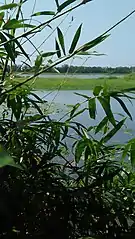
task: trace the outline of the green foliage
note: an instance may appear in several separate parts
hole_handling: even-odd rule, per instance
[[[64,37],[62,32],[59,27],[58,29],[57,27],[57,30],[59,42],[63,51],[64,55],[66,55],[65,48]]]
[[[91,118],[94,119],[96,118],[96,103],[95,98],[93,98],[88,101],[89,103],[89,113]]]
[[[7,4],[0,6],[0,10],[6,10],[10,9],[10,10],[17,7],[19,5],[16,3],[9,3],[11,4]]]
[[[13,159],[10,155],[9,156],[7,152],[5,152],[5,151],[2,147],[1,145],[0,147],[0,168],[7,166],[12,166],[17,168],[22,169],[21,166],[20,166],[16,164],[15,163]]]
[[[82,25],[82,23],[77,30],[74,37],[72,42],[71,45],[70,50],[69,48],[69,53],[72,54],[75,49],[77,44],[80,37]]]
[[[1,56],[0,61],[1,65],[0,104],[0,193],[0,216],[1,220],[0,233],[0,238],[46,238],[53,239],[57,238],[61,239],[96,238],[122,238],[127,235],[134,239],[135,227],[135,204],[134,200],[135,186],[135,138],[130,139],[125,145],[117,144],[113,145],[113,137],[124,127],[127,119],[132,121],[132,116],[122,97],[127,100],[134,99],[129,93],[134,93],[134,88],[121,91],[112,91],[107,87],[98,85],[94,88],[92,97],[84,94],[79,94],[83,101],[73,106],[66,115],[65,119],[56,120],[52,115],[48,113],[48,106],[47,102],[32,90],[32,82],[42,73],[54,68],[59,64],[78,54],[90,54],[89,50],[97,45],[106,39],[108,35],[103,34],[76,49],[81,33],[81,26],[77,29],[69,50],[69,54],[66,53],[66,38],[58,26],[56,35],[59,40],[55,40],[55,49],[44,53],[38,47],[34,45],[30,38],[39,32],[43,31],[46,26],[65,14],[90,1],[83,1],[71,9],[69,4],[73,4],[77,1],[64,1],[62,4],[55,0],[57,8],[56,14],[51,11],[33,12],[30,24],[27,24],[23,18],[23,4],[28,2],[19,0],[18,3],[12,3],[0,6],[0,10],[9,11],[11,15],[1,12],[1,29],[0,38]],[[26,59],[25,63],[28,67],[31,63],[31,59],[25,48],[25,44],[26,39],[33,46],[36,51],[36,57],[34,68],[33,75],[24,79],[12,80],[15,75],[14,68],[15,62],[21,54]],[[117,117],[112,110],[111,103],[114,98],[126,115]],[[89,113],[90,125],[87,127],[77,121],[77,116],[81,115],[85,112]],[[43,22],[35,26],[31,23],[33,18],[41,15],[50,15],[49,20]],[[97,105],[100,105],[104,113],[103,119],[97,123]],[[17,29],[20,28],[25,32],[18,36]],[[96,125],[91,125],[91,119]],[[61,11],[69,7],[66,12]],[[16,11],[12,11],[15,7]],[[99,135],[98,141],[97,134]]]
[[[72,3],[73,3],[77,0],[66,0],[65,2],[59,5],[58,6],[58,1],[56,1],[58,8],[59,13],[61,11]]]
[[[37,12],[32,15],[32,17],[35,16],[48,15],[55,15],[55,12],[51,11],[43,11],[41,12]]]
[[[61,56],[61,51],[57,40],[55,38],[56,49],[58,58],[62,57]]]
[[[89,50],[99,44],[107,38],[110,36],[108,35],[104,35],[106,36],[102,35],[93,40],[86,43],[75,51],[75,54],[77,54],[81,52],[85,52]]]
[[[3,25],[3,30],[15,29],[27,27],[32,28],[34,27],[34,25],[26,24],[27,23],[22,23],[22,20],[10,19],[12,20],[10,20],[6,23]]]

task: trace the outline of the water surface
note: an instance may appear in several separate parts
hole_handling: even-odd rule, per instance
[[[70,78],[85,79],[95,79],[102,78],[113,77],[111,78],[116,77],[122,77],[125,75],[123,74],[105,74],[101,73],[103,74],[99,73],[101,74],[92,73],[86,74],[87,73],[81,74],[75,74],[77,73],[69,74],[71,73],[65,74],[60,74],[62,73],[58,74],[47,73],[39,75],[39,77],[48,78],[62,78],[66,77]],[[26,73],[28,74],[17,74],[24,77],[28,77],[34,75],[30,73]]]
[[[75,94],[75,92],[89,96],[92,96],[92,91],[83,90],[77,91],[69,91],[64,90],[60,91],[55,91],[51,92],[45,91],[37,91],[38,95],[43,98],[50,102],[50,106],[54,101],[59,108],[64,109],[56,114],[55,109],[52,115],[53,118],[58,120],[62,118],[64,119],[62,120],[66,119],[67,115],[66,113],[72,108],[70,106],[75,104],[79,102],[79,103],[85,101],[83,100],[85,99],[80,96]],[[134,111],[135,104],[135,100],[132,100],[132,104],[126,99],[125,98],[125,102],[126,104],[128,109],[132,115],[133,117],[133,122],[129,119],[126,120],[126,123],[128,130],[124,127],[124,129],[122,129],[113,137],[113,141],[116,142],[123,143],[130,139],[131,137],[135,137],[135,109]],[[88,127],[95,125],[102,120],[102,119],[105,115],[104,111],[99,103],[97,103],[97,116],[96,120],[94,120],[90,119],[88,112],[84,112],[84,113],[78,116],[77,116],[75,120],[87,126]],[[120,106],[117,102],[116,100],[112,100],[111,105],[114,114],[116,114],[116,118],[118,119],[122,117],[117,114],[121,114],[125,115],[124,111],[122,110]],[[86,104],[86,102],[82,107],[84,106],[85,108]],[[132,136],[131,133],[131,132],[128,131],[132,131]]]

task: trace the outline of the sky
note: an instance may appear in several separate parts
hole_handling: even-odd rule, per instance
[[[84,5],[67,16],[52,24],[52,27],[55,28],[59,23],[59,26],[62,30],[66,39],[65,43],[68,48],[70,45],[76,30],[81,23],[83,23],[83,27],[81,37],[78,46],[87,42],[93,39],[102,33],[122,18],[128,14],[135,9],[135,0],[93,0],[93,1]],[[135,66],[135,14],[128,19],[116,28],[111,31],[111,35],[103,42],[98,46],[93,49],[99,52],[97,53],[104,53],[104,56],[93,57],[88,60],[84,65],[99,66],[109,66],[113,67],[120,66]],[[34,11],[37,12],[37,11],[56,10],[55,0],[28,0],[24,6],[24,14],[26,18],[32,11],[34,3],[36,2]],[[55,30],[53,34],[40,49],[44,51],[49,51],[54,49],[54,41],[56,34]],[[33,41],[37,46],[52,32],[49,28],[43,31],[43,33],[39,34]],[[72,63],[76,65],[81,65],[83,61],[82,59],[77,59]],[[26,51],[31,52],[35,49],[30,45],[26,44]],[[35,19],[40,20],[44,20],[45,16],[44,18],[38,17]],[[66,0],[59,0],[60,4]],[[74,3],[78,3],[82,0],[78,0]],[[72,15],[73,17],[73,22],[71,23]]]

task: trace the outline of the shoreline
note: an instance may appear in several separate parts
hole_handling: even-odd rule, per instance
[[[82,79],[74,77],[54,78],[49,78],[39,77],[35,80],[34,84],[32,79],[27,85],[32,85],[33,88],[39,90],[90,90],[94,89],[95,86],[100,85],[102,86],[105,85],[111,90],[121,90],[135,87],[135,75],[127,75],[129,76],[119,77],[106,77],[108,78],[102,77],[94,79]],[[26,77],[22,78],[15,78],[15,81],[20,82],[27,79],[26,78]]]

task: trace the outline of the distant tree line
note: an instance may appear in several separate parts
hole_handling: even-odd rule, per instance
[[[112,67],[106,67],[92,66],[94,67],[88,66],[70,66],[70,67],[66,64],[57,68],[61,73],[64,73],[68,71],[70,73],[75,73],[73,72],[80,73],[99,73],[116,74],[126,74],[130,73],[135,72],[135,67],[114,67],[116,68]]]
[[[67,73],[65,72],[72,73],[86,73],[86,74],[91,73],[95,73],[113,74],[129,74],[135,72],[135,66],[131,67],[126,67],[122,66],[118,67],[108,67],[92,66],[70,66],[67,64],[65,64],[56,68],[60,73]],[[16,72],[34,72],[35,68],[34,66],[30,66],[26,65],[24,66],[18,65],[14,65],[13,67],[13,71]],[[52,70],[47,72],[51,72],[49,73],[55,72],[53,68]]]

